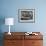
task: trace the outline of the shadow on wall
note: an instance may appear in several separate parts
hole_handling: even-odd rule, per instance
[[[0,16],[0,46],[3,46],[3,37],[2,26],[5,22],[5,17],[4,16]]]

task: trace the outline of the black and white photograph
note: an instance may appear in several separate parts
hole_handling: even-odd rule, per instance
[[[35,22],[35,9],[19,9],[18,12],[18,17],[19,15],[18,19],[19,17],[19,22]]]

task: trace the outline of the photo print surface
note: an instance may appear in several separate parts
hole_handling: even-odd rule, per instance
[[[19,22],[35,22],[35,9],[19,9]]]

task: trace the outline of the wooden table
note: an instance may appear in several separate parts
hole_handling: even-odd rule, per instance
[[[6,31],[4,34],[4,46],[43,46],[43,35],[39,32],[34,32],[32,33],[37,33],[39,35],[25,35],[26,32],[11,32],[11,35],[8,35]]]

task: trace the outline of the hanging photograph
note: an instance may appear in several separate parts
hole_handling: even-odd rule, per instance
[[[35,9],[19,9],[18,12],[18,16],[19,20],[18,18],[19,22],[25,22],[23,23],[30,22],[34,23],[35,21]]]

